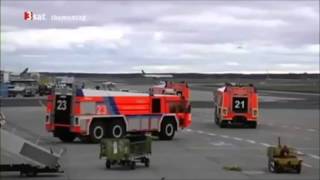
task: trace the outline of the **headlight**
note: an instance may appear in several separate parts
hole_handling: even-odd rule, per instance
[[[222,111],[222,113],[224,116],[228,114],[228,109],[227,108],[223,108]]]
[[[258,116],[258,110],[257,109],[253,109],[252,112],[253,116],[256,117]]]
[[[45,122],[48,123],[49,123],[50,120],[49,115],[46,115]]]
[[[79,124],[79,119],[76,117],[74,120],[74,124],[77,125]]]

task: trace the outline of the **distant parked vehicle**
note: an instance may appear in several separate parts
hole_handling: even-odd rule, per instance
[[[50,95],[52,91],[52,87],[48,85],[39,85],[39,87],[38,92],[40,96],[49,95]]]
[[[14,97],[18,96],[27,97],[35,96],[38,90],[38,83],[36,80],[32,79],[19,79],[17,80],[13,80],[10,82],[13,86],[8,89],[8,96],[10,97]]]

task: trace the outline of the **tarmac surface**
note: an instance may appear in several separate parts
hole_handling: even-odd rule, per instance
[[[99,158],[99,144],[84,144],[79,141],[72,143],[63,143],[45,131],[44,127],[45,109],[45,97],[1,99],[1,110],[7,118],[7,127],[22,136],[33,141],[37,141],[46,147],[52,147],[56,152],[63,147],[67,150],[60,162],[65,173],[61,174],[39,174],[36,179],[159,179],[279,179],[319,179],[319,94],[297,93],[269,91],[259,91],[260,101],[259,124],[257,129],[231,128],[227,129],[221,129],[215,125],[212,104],[212,92],[192,87],[192,114],[193,122],[190,128],[178,131],[173,141],[161,141],[154,139],[152,147],[151,163],[149,169],[140,164],[134,171],[121,167],[115,167],[109,170],[105,169],[105,161]],[[282,143],[290,145],[297,148],[303,160],[302,174],[294,174],[285,173],[277,174],[269,173],[267,169],[267,147],[271,145],[277,145],[277,136],[281,136]],[[1,173],[0,179],[21,179],[18,173]],[[149,86],[143,85],[123,85],[130,89],[146,91]],[[241,172],[223,170],[223,166],[236,165],[242,168]]]

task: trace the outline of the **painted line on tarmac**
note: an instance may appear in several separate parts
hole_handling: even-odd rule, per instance
[[[299,130],[302,128],[295,126],[294,125],[294,129]]]
[[[311,154],[308,154],[309,157],[319,160],[320,158],[319,156]]]
[[[256,144],[257,142],[253,140],[249,139],[244,139],[237,137],[231,137],[227,135],[218,135],[219,136],[223,138],[229,139],[229,138],[239,141],[244,141],[252,144]],[[186,129],[186,131],[191,132],[196,132],[200,134],[203,134],[211,136],[218,136],[216,135],[218,134],[210,133],[199,130]],[[319,156],[311,154],[308,154],[308,156],[314,159],[315,159],[319,160],[320,158]],[[258,143],[263,146],[268,147],[272,146],[272,145],[265,143]],[[304,155],[306,154],[300,151],[297,151],[297,154],[300,155]],[[312,166],[307,164],[305,165],[306,167],[311,166],[312,168]]]
[[[242,138],[234,137],[233,138],[233,139],[239,141],[243,141],[243,139]]]
[[[215,136],[217,135],[213,133],[209,133],[207,135],[211,136]]]
[[[307,129],[307,131],[312,132],[316,132],[316,130],[314,129]]]
[[[223,138],[229,138],[229,136],[225,135],[219,135]]]
[[[306,163],[302,163],[303,166],[310,168],[312,168],[312,165],[310,165]]]
[[[253,140],[247,139],[244,141],[251,143],[251,144],[255,144],[257,143]]]
[[[265,174],[265,172],[263,171],[242,171],[242,173],[249,175],[258,175]]]
[[[266,147],[270,147],[272,145],[265,143],[261,143],[259,144]]]
[[[315,129],[311,129],[313,128],[308,129],[304,129],[300,127],[296,126],[293,126],[295,127],[291,127],[295,130],[305,130],[311,132],[316,132],[319,130]],[[290,128],[290,126],[286,125],[278,125],[278,127],[285,128]],[[265,125],[269,126],[273,126],[275,124],[271,123],[266,123]]]

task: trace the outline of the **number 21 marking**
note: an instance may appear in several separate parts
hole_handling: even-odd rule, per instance
[[[244,100],[240,101],[241,100],[236,100],[235,103],[235,108],[238,109],[244,109],[245,107],[245,101]],[[240,105],[241,105],[241,106],[240,107]]]

